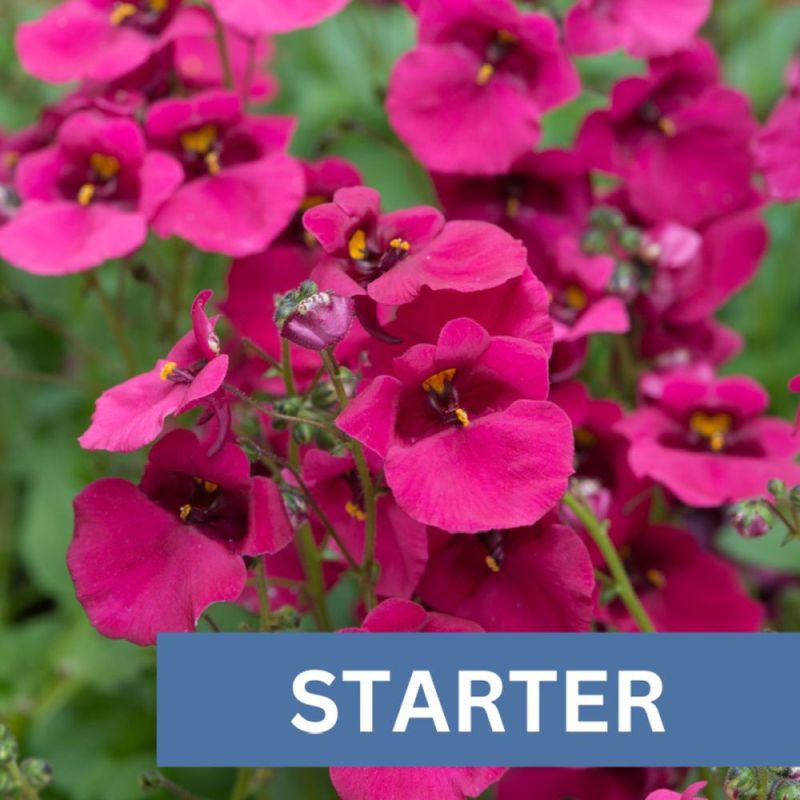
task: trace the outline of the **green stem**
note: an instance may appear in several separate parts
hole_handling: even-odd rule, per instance
[[[299,554],[307,581],[308,594],[312,604],[312,610],[319,629],[325,631],[329,631],[333,629],[327,608],[324,578],[320,556],[310,525],[307,521],[299,525],[296,531],[295,539]]]
[[[262,633],[271,629],[270,615],[271,617],[266,575],[266,569],[263,556],[257,560],[255,567],[255,579],[257,592],[259,600],[259,629]]]
[[[641,632],[655,632],[655,628],[649,616],[640,601],[631,583],[624,566],[615,547],[608,534],[608,524],[600,522],[589,508],[580,500],[568,491],[562,502],[571,509],[588,533],[600,551],[616,584],[617,591],[620,598]]]
[[[770,788],[769,781],[769,774],[767,769],[759,768],[757,770],[759,788],[758,789],[758,800],[768,800],[769,788]]]
[[[229,800],[245,800],[250,794],[251,783],[254,770],[249,767],[242,767],[237,770],[236,778]]]
[[[12,779],[19,789],[19,796],[20,800],[39,800],[39,794],[35,789],[31,788],[21,770],[15,761],[10,761],[5,767]]]
[[[376,605],[375,581],[375,556],[377,525],[376,500],[375,489],[362,445],[353,439],[349,443],[353,456],[363,495],[365,519],[365,537],[361,571],[365,603],[369,611]],[[331,378],[341,410],[345,408],[348,402],[348,397],[340,377],[335,358],[330,350],[322,350],[321,355],[324,364]]]
[[[128,341],[124,327],[116,313],[112,302],[94,273],[90,273],[87,277],[87,284],[95,293],[100,301],[103,312],[125,362],[128,374],[133,375],[138,371],[133,351]]]

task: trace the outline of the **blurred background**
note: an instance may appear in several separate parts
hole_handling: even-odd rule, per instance
[[[95,397],[105,388],[153,365],[184,327],[185,309],[195,291],[207,285],[224,295],[224,263],[219,257],[197,258],[186,280],[175,266],[175,248],[171,242],[151,242],[129,265],[109,264],[96,271],[67,278],[36,278],[0,263],[0,717],[17,733],[25,754],[41,756],[53,765],[56,780],[43,796],[76,800],[126,800],[141,797],[138,775],[155,766],[155,653],[120,642],[107,641],[92,631],[75,599],[64,560],[72,528],[71,498],[91,480],[109,474],[136,479],[142,464],[142,453],[122,457],[81,451],[75,440],[88,424]],[[301,121],[293,152],[307,158],[336,153],[352,160],[383,195],[386,208],[435,202],[428,179],[390,132],[381,105],[390,65],[413,42],[413,23],[396,3],[355,0],[343,14],[315,29],[280,38],[271,70],[280,81],[280,93],[267,109],[297,115]],[[797,400],[785,389],[788,378],[800,370],[800,206],[774,206],[766,212],[773,242],[758,278],[723,311],[721,318],[744,335],[747,348],[724,371],[748,373],[764,383],[772,395],[774,413],[793,416]],[[763,120],[782,92],[784,67],[800,41],[800,3],[774,0],[719,0],[706,32],[720,52],[727,80],[748,94],[759,118]],[[36,0],[0,0],[0,130],[13,130],[35,121],[42,106],[57,99],[62,91],[25,77],[15,59],[13,32],[20,20],[39,16],[49,4]],[[642,69],[628,57],[610,56],[582,62],[586,90],[580,98],[546,118],[543,146],[569,145],[577,123],[587,109],[604,103],[604,95],[617,77]],[[324,770],[281,770],[269,784],[269,798],[335,798]],[[769,564],[800,575],[800,548],[775,549],[775,536],[759,541],[729,540],[732,554],[750,564]],[[200,797],[227,798],[233,779],[232,770],[180,770],[172,776]],[[108,311],[124,322],[125,333],[108,325]],[[796,595],[786,602],[800,610]]]

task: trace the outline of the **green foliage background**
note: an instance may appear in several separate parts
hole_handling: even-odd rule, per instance
[[[55,784],[43,796],[76,800],[132,800],[141,796],[136,778],[155,763],[155,653],[101,638],[89,626],[75,600],[63,558],[72,528],[71,499],[87,482],[104,474],[136,478],[142,454],[122,457],[82,452],[74,441],[86,425],[97,393],[131,374],[105,319],[97,285],[124,321],[135,369],[148,369],[165,351],[175,333],[175,318],[198,287],[223,288],[224,265],[219,258],[194,257],[185,280],[176,265],[182,254],[177,242],[152,242],[135,262],[150,280],[135,280],[130,269],[112,263],[87,276],[39,279],[0,264],[0,719],[11,723],[27,754],[45,757],[55,766]],[[294,152],[306,158],[334,152],[352,159],[391,208],[434,200],[428,179],[392,135],[380,105],[391,63],[413,41],[413,23],[399,7],[356,0],[341,16],[315,29],[280,38],[274,67],[283,88],[271,110],[298,115],[301,121]],[[722,312],[723,319],[744,334],[747,348],[726,370],[750,373],[770,388],[775,412],[791,416],[796,402],[786,390],[786,379],[800,370],[800,282],[797,278],[800,205],[771,207],[765,214],[772,232],[772,248],[757,279]],[[766,0],[719,0],[707,32],[720,50],[728,80],[748,93],[762,119],[782,92],[782,71],[790,54],[800,43],[800,5]],[[11,129],[33,122],[41,106],[61,93],[24,76],[14,57],[13,29],[20,20],[38,16],[48,4],[39,0],[0,0],[0,126]],[[546,119],[545,145],[568,144],[582,113],[604,101],[602,95],[617,76],[641,68],[625,57],[611,56],[582,63],[587,89],[582,97]],[[269,783],[270,798],[333,798],[325,771],[282,771]],[[729,542],[730,552],[738,558],[800,573],[800,556],[775,548],[775,536],[758,543]],[[199,770],[176,773],[174,777],[203,798],[227,798],[233,771]],[[787,596],[788,612],[800,618],[798,597]]]

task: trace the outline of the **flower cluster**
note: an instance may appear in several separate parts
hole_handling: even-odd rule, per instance
[[[345,0],[215,0],[200,7],[181,0],[67,0],[17,31],[17,52],[25,69],[43,81],[79,83],[30,128],[0,139],[0,257],[38,276],[82,272],[137,253],[149,237],[183,239],[185,249],[227,256],[217,313],[211,313],[212,289],[200,290],[177,323],[188,331],[147,371],[103,392],[79,444],[85,449],[128,452],[151,446],[139,481],[102,477],[74,498],[75,528],[67,558],[78,599],[100,634],[150,646],[160,631],[192,631],[213,604],[227,601],[256,613],[261,631],[290,627],[307,611],[321,630],[331,629],[327,590],[349,580],[360,592],[359,631],[759,631],[771,613],[768,580],[754,574],[750,587],[713,546],[728,514],[746,536],[767,534],[772,513],[797,524],[800,440],[790,422],[767,415],[769,397],[754,379],[718,373],[743,343],[713,315],[756,274],[768,243],[760,212],[767,200],[800,198],[800,64],[791,64],[788,95],[761,129],[744,95],[723,83],[715,51],[697,33],[710,12],[711,0],[576,0],[564,16],[521,9],[510,0],[408,0],[418,40],[395,64],[384,103],[391,128],[429,174],[440,204],[387,210],[353,163],[332,156],[306,162],[288,153],[297,120],[253,111],[278,91],[266,69],[276,35],[315,24],[342,9]],[[496,797],[595,800],[692,798],[703,784],[675,793],[687,774],[677,770],[510,770],[499,768],[332,769],[331,780],[344,800],[475,797],[499,781]],[[616,82],[605,105],[586,114],[569,149],[538,149],[545,114],[581,94],[577,59],[620,49],[639,60],[641,71]]]

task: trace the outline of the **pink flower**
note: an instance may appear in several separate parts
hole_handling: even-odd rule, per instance
[[[129,2],[114,0],[67,0],[51,10],[38,20],[22,24],[18,29],[16,39],[17,52],[24,68],[38,79],[58,83],[83,79],[99,82],[107,82],[120,77],[142,65],[150,56],[170,42],[172,34],[172,22],[183,0],[133,0]]]
[[[766,250],[768,235],[765,226],[754,211],[742,211],[716,220],[699,232],[672,222],[661,223],[646,233],[646,247],[653,248],[658,255],[640,306],[648,317],[662,317],[675,324],[685,324],[705,319],[712,314],[753,277]]]
[[[791,424],[776,418],[762,416],[768,405],[768,396],[759,384],[747,377],[718,378],[677,373],[664,379],[662,394],[656,405],[640,407],[619,424],[617,429],[631,441],[630,463],[635,475],[649,477],[664,486],[686,504],[698,507],[712,507],[765,495],[768,480],[780,477],[790,484],[800,483],[800,467],[793,460],[800,447],[800,443],[793,437]]]
[[[381,532],[376,538],[376,559],[381,568],[377,586],[378,595],[385,596],[411,597],[425,568],[428,546],[426,526],[413,520],[400,509],[390,493],[380,493],[377,503],[377,529]],[[352,554],[359,562],[363,555],[365,527],[364,501],[352,457],[337,457],[320,450],[310,450],[303,462],[303,473],[314,497]]]
[[[643,769],[614,769],[519,768],[510,770],[500,783],[497,790],[497,800],[561,800],[566,797],[575,800],[642,800],[646,792],[668,781],[668,770],[651,768]]]
[[[701,781],[691,785],[682,793],[665,789],[660,789],[653,792],[647,796],[646,800],[692,800],[701,796],[697,793],[706,787],[706,781]]]
[[[668,4],[654,3],[650,0],[580,0],[566,13],[565,28],[568,50],[579,55],[594,55],[620,48],[637,57],[649,57],[667,55],[689,46],[711,11],[711,0],[677,0]]]
[[[182,337],[163,360],[159,360],[154,368],[104,392],[97,401],[91,425],[79,440],[82,448],[121,451],[134,450],[152,442],[161,432],[167,417],[179,414],[206,402],[216,409],[225,402],[214,403],[214,397],[225,379],[228,369],[228,356],[220,353],[219,341],[213,331],[216,318],[209,320],[205,313],[205,306],[212,296],[212,292],[206,289],[196,297],[192,307],[193,330]]]
[[[75,533],[66,558],[78,598],[94,626],[106,637],[126,639],[140,645],[153,644],[159,631],[192,631],[202,612],[212,603],[236,600],[244,589],[247,571],[243,557],[278,551],[292,539],[292,532],[277,485],[264,477],[251,478],[248,457],[235,445],[228,443],[212,457],[190,431],[178,430],[167,435],[151,450],[147,466],[139,486],[117,478],[104,478],[89,485],[75,499]]]
[[[394,375],[382,375],[368,382],[337,419],[338,427],[385,459],[385,478],[398,503],[413,519],[453,532],[474,532],[531,525],[551,509],[562,495],[572,468],[572,434],[568,419],[560,409],[545,400],[548,390],[546,355],[539,345],[508,337],[492,337],[476,322],[463,318],[446,323],[436,344],[418,344],[394,361]]]
[[[338,767],[330,769],[331,781],[342,800],[427,800],[432,797],[438,800],[463,800],[480,795],[505,773],[506,769],[493,767],[363,768]],[[359,629],[351,629],[351,632],[386,633],[394,632],[435,633],[479,632],[482,628],[474,623],[442,614],[426,612],[422,607],[410,601],[398,599],[391,599],[383,602],[368,615]]]
[[[615,259],[607,255],[589,255],[584,253],[579,242],[574,237],[562,237],[556,244],[556,268],[543,278],[552,295],[550,311],[553,320],[555,341],[578,341],[593,333],[626,333],[630,325],[627,311],[621,299],[610,294],[611,281],[615,268]]]
[[[185,176],[184,183],[161,208],[152,223],[156,233],[161,237],[180,236],[200,249],[235,256],[246,256],[263,250],[281,233],[300,204],[304,190],[302,167],[284,152],[294,126],[292,118],[251,116],[243,113],[239,97],[226,91],[206,91],[187,99],[167,99],[154,104],[147,115],[146,130],[149,139],[180,162]]]
[[[747,594],[734,567],[715,555],[703,549],[692,533],[675,527],[659,525],[639,529],[638,535],[628,541],[622,550],[628,573],[640,599],[658,631],[669,632],[752,632],[761,630],[764,622],[764,607]],[[601,618],[620,631],[634,632],[638,628],[620,601],[601,608]],[[703,587],[702,602],[698,602],[696,594],[698,585]]]
[[[617,83],[612,92],[610,109],[591,113],[586,119],[578,137],[577,147],[592,167],[622,176],[633,207],[651,221],[671,220],[692,227],[719,216],[754,204],[754,193],[750,185],[753,162],[750,149],[756,126],[747,99],[742,93],[720,85],[718,65],[714,53],[706,43],[698,42],[694,49],[652,61],[647,76],[626,78]]]
[[[557,24],[544,14],[519,12],[510,0],[422,0],[419,9],[419,44],[399,60],[390,79],[386,108],[393,127],[418,160],[433,171],[473,174],[498,174],[508,171],[515,159],[532,148],[540,136],[541,113],[574,97],[580,88],[577,73],[560,46]]]
[[[794,393],[800,393],[800,375],[796,375],[789,381],[788,386],[789,390]],[[796,419],[795,428],[800,427],[800,408],[798,408]]]
[[[145,242],[149,219],[180,184],[182,171],[176,162],[164,154],[147,151],[141,128],[131,119],[105,116],[95,111],[83,111],[70,116],[59,129],[56,143],[21,158],[15,172],[15,186],[23,204],[12,221],[0,231],[0,255],[19,268],[36,274],[59,275],[83,271],[110,259],[123,257],[137,250]]]
[[[793,91],[779,102],[757,137],[755,146],[758,169],[764,174],[770,196],[778,201],[789,201],[800,198],[800,135],[797,131],[800,127],[800,96],[797,92],[797,88],[793,86]]]
[[[562,235],[577,235],[581,232],[592,203],[592,196],[589,172],[579,155],[571,151],[549,150],[538,153],[527,153],[516,160],[505,174],[487,177],[437,174],[433,176],[436,189],[448,219],[479,219],[498,225],[523,242],[527,249],[532,267],[538,274],[541,264],[551,255],[553,244]]]
[[[350,0],[211,0],[211,4],[223,22],[235,28],[249,38],[254,39],[265,34],[286,33],[297,29],[311,27],[342,10]]]
[[[282,297],[278,303],[274,319],[282,337],[303,348],[317,352],[337,346],[348,334],[352,325],[354,313],[353,300],[328,291],[320,291],[314,282],[308,280]]]
[[[345,296],[367,296],[380,303],[395,305],[410,302],[424,286],[434,289],[454,289],[460,292],[470,292],[494,287],[522,273],[527,267],[525,249],[503,231],[483,222],[446,222],[436,209],[424,206],[385,214],[380,214],[380,197],[377,191],[366,187],[342,188],[335,194],[333,203],[318,205],[305,213],[304,226],[317,239],[328,256],[313,272],[312,277],[323,289],[329,289]]]
[[[475,621],[489,631],[587,631],[592,624],[594,579],[593,565],[585,546],[573,531],[550,520],[531,528],[487,532],[474,535],[437,534],[432,537],[430,559],[418,591],[420,599],[433,609]]]

